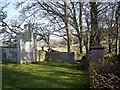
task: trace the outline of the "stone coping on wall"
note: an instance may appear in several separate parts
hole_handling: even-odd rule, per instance
[[[74,54],[74,52],[47,52],[46,55],[46,60],[49,61],[59,61],[64,62],[75,63]]]
[[[96,49],[100,50],[98,49],[106,49],[102,46],[98,45],[94,46],[92,46],[91,45],[90,50]]]
[[[15,46],[0,46],[0,48],[18,48]]]

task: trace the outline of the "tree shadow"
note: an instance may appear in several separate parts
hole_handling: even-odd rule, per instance
[[[54,72],[53,70],[53,73],[48,74],[46,73],[50,73],[46,71],[42,74],[32,73],[18,70],[18,72],[16,69],[12,68],[11,69],[7,67],[3,67],[2,74],[2,85],[3,89],[8,88],[18,89],[25,88],[63,88],[65,87],[74,88],[78,87],[76,88],[86,88],[90,87],[87,85],[89,84],[83,83],[80,82],[84,82],[82,78],[85,76],[83,75],[82,75],[80,80],[75,79],[75,80],[60,78],[58,77],[61,76],[65,76],[65,75],[67,76],[68,74],[71,75],[74,73],[67,73],[60,71],[57,72],[57,71]],[[40,72],[42,73],[42,71]],[[78,83],[79,82],[81,83]]]
[[[8,60],[2,60],[2,64],[7,65],[11,64],[9,63],[17,65],[17,63],[16,62],[12,62]]]
[[[74,69],[75,70],[76,69],[77,70],[76,66],[75,68],[76,64],[67,63],[65,62],[53,61],[47,61],[44,63],[40,62],[36,64],[38,64],[45,65],[55,67],[60,67],[68,69]]]

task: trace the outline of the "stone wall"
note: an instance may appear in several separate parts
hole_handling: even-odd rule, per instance
[[[35,35],[32,29],[32,25],[28,24],[25,24],[24,26],[25,32],[21,32],[17,33],[16,38],[16,47],[3,47],[2,49],[2,53],[1,51],[2,55],[2,59],[7,60],[18,63],[22,64],[23,63],[27,63],[36,62],[37,60],[36,55],[37,51],[36,53],[37,49],[37,44],[36,33]]]
[[[17,60],[17,48],[15,47],[0,47],[2,50],[2,60],[7,60],[12,62],[16,62]]]
[[[2,60],[2,47],[0,47],[0,60]]]
[[[37,61],[39,62],[40,61],[44,61],[46,58],[46,51],[42,50],[37,50]]]
[[[71,63],[75,63],[74,54],[73,52],[46,52],[46,60],[49,61],[58,61]]]

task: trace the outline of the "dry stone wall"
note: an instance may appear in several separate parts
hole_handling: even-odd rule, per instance
[[[12,48],[14,47],[11,47],[3,48],[1,54],[2,52],[2,60],[5,59],[3,60],[8,60],[8,59],[13,62],[16,62],[22,64],[20,63],[25,63],[36,62],[37,60],[36,56],[37,44],[36,46],[37,41],[36,36],[33,31],[32,28],[33,27],[29,24],[25,24],[24,26],[25,32],[19,32],[16,36],[16,47]]]
[[[2,60],[8,60],[12,62],[16,62],[17,60],[17,48],[15,47],[0,47],[2,50]]]
[[[46,55],[46,60],[49,61],[58,61],[62,62],[75,63],[74,54],[73,52],[47,52]]]

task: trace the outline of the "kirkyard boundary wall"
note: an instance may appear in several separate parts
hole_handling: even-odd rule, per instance
[[[16,45],[14,46],[4,46],[0,47],[1,52],[0,53],[1,56],[0,57],[1,60],[4,60],[17,63],[21,64],[24,63],[38,62],[46,60],[49,61],[59,61],[73,63],[75,62],[74,55],[74,53],[72,52],[48,52],[39,50],[38,52],[37,47],[37,38],[32,29],[31,24],[25,24],[24,27],[25,31],[23,32],[18,33],[16,36]]]

